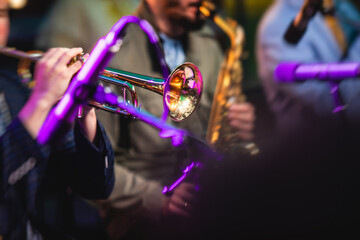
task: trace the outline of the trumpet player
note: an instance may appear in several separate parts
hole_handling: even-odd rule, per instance
[[[69,60],[82,52],[82,48],[53,48],[46,52],[36,65],[34,74],[35,86],[28,97],[28,90],[23,87],[14,72],[1,66],[0,73],[0,174],[1,178],[0,211],[0,239],[73,239],[72,226],[69,225],[69,216],[73,215],[72,207],[65,204],[77,194],[88,199],[105,199],[112,190],[114,182],[113,161],[113,151],[103,128],[97,120],[94,110],[89,108],[85,110],[84,118],[77,120],[73,129],[69,131],[59,145],[39,145],[36,140],[41,127],[51,109],[61,98],[66,90],[72,77],[82,67],[82,62],[78,61],[68,67]],[[8,11],[12,1],[0,0],[0,46],[6,46],[9,30],[9,22]]]

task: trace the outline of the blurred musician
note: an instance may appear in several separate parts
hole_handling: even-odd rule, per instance
[[[260,217],[269,232],[276,232],[276,238],[298,239],[323,238],[327,236],[345,238],[357,233],[359,211],[358,206],[359,192],[349,187],[358,182],[359,156],[358,145],[359,141],[360,105],[360,79],[340,79],[339,88],[343,102],[347,107],[342,111],[333,114],[334,103],[329,82],[312,79],[303,82],[289,83],[277,83],[273,71],[280,62],[323,63],[347,61],[360,62],[359,10],[352,4],[360,1],[336,0],[322,0],[323,8],[328,10],[326,15],[319,11],[311,18],[301,39],[296,44],[285,41],[284,36],[290,24],[306,4],[320,1],[276,0],[266,12],[259,23],[256,46],[258,69],[269,105],[276,115],[277,125],[277,132],[281,137],[278,145],[270,152],[275,155],[274,160],[267,160],[278,168],[266,168],[279,177],[279,182],[273,177],[268,177],[264,189],[275,194],[266,199],[267,209],[276,209],[276,220],[270,210]],[[288,37],[297,40],[298,34],[293,31],[293,35]]]
[[[302,83],[290,84],[276,84],[273,74],[275,68],[280,62],[289,61],[295,61],[305,63],[314,63],[319,62],[324,63],[346,61],[360,61],[359,47],[360,41],[359,28],[350,23],[359,23],[360,17],[359,11],[351,2],[358,3],[358,1],[341,1],[323,0],[324,9],[335,10],[326,15],[316,12],[315,16],[310,19],[305,32],[297,44],[290,44],[283,38],[287,29],[306,1],[288,0],[276,0],[264,15],[259,25],[257,41],[257,55],[259,74],[266,93],[268,101],[277,118],[278,131],[283,134],[288,134],[294,132],[300,133],[306,131],[318,132],[323,129],[322,134],[328,134],[340,125],[344,125],[343,119],[337,115],[344,115],[346,124],[353,127],[359,128],[360,117],[359,104],[360,82],[356,79],[343,79],[339,86],[343,103],[347,105],[346,109],[339,114],[333,114],[334,104],[330,91],[330,83],[322,81],[306,81]],[[289,37],[296,38],[296,33]]]
[[[102,127],[97,121],[94,109],[86,108],[84,117],[77,120],[73,130],[66,134],[61,144],[52,146],[48,145],[42,146],[37,143],[36,139],[40,129],[49,112],[65,92],[72,77],[82,67],[82,62],[78,61],[71,65],[67,65],[72,58],[82,52],[82,48],[54,48],[46,52],[40,61],[36,63],[34,78],[36,85],[28,97],[28,90],[21,83],[14,72],[2,66],[0,70],[0,154],[1,158],[0,167],[1,184],[0,207],[0,239],[72,239],[77,236],[72,225],[73,216],[73,208],[66,203],[77,194],[88,199],[103,199],[109,196],[114,184],[113,155],[111,145]],[[0,46],[6,46],[9,30],[9,20],[8,13],[10,1],[0,0]]]

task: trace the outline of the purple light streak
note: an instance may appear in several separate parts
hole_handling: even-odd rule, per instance
[[[162,193],[165,194],[172,191],[173,190],[180,184],[181,184],[188,175],[189,174],[191,173],[191,170],[199,165],[199,163],[196,163],[196,164],[193,162],[187,166],[183,171],[183,175],[180,177],[172,184],[168,187],[169,186],[164,186]]]
[[[133,106],[125,102],[116,95],[110,92],[105,92],[103,86],[99,85],[96,92],[94,96],[94,100],[102,104],[106,103],[112,106],[116,106],[121,109],[126,111],[137,118],[160,130],[159,137],[166,138],[171,138],[173,146],[179,146],[184,142],[184,138],[187,134],[185,130],[179,129],[174,127],[160,119],[143,110],[140,110]]]
[[[353,62],[345,63],[320,63],[306,64],[302,64],[298,62],[285,62],[279,64],[276,68],[274,72],[274,77],[277,82],[289,82],[302,81],[314,79],[330,81],[337,81],[348,78],[354,78],[359,77],[360,73],[360,63]]]
[[[332,96],[334,105],[333,113],[338,113],[345,109],[347,105],[343,105],[339,91],[339,84],[342,80],[350,78],[356,78],[360,76],[360,63],[355,62],[339,63],[310,63],[302,64],[298,62],[285,62],[278,65],[274,72],[274,79],[279,83],[285,83],[300,82],[308,80],[315,80],[328,81],[331,86],[330,92]]]

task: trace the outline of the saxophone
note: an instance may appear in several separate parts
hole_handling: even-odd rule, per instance
[[[226,122],[227,110],[231,103],[239,102],[244,102],[246,98],[242,91],[241,85],[243,73],[243,69],[241,63],[241,58],[243,54],[243,47],[245,36],[243,28],[237,24],[235,20],[228,18],[226,20],[215,14],[215,5],[212,3],[207,1],[203,1],[199,9],[202,14],[214,22],[220,29],[226,33],[230,40],[230,46],[227,50],[219,73],[208,126],[206,140],[217,151],[226,153],[231,151],[242,152],[247,154],[254,155],[258,153],[259,149],[254,142],[245,142],[239,138],[232,128]]]

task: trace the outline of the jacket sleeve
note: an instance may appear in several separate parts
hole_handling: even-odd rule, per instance
[[[144,218],[155,224],[159,224],[162,219],[162,207],[167,198],[162,192],[163,186],[157,181],[146,179],[122,166],[122,165],[116,163],[114,166],[116,177],[115,183],[113,191],[108,199],[99,203],[102,207],[102,211],[108,211],[107,217],[116,217],[115,212],[119,212],[122,224],[122,231],[127,231],[126,228],[132,227],[128,223],[133,223],[137,220]],[[128,219],[125,222],[124,219]]]
[[[50,151],[48,147],[38,145],[36,141],[29,134],[21,123],[16,117],[7,128],[0,138],[0,154],[1,158],[0,165],[0,182],[1,186],[0,195],[0,235],[7,236],[12,230],[12,234],[17,234],[17,238],[24,233],[22,226],[25,226],[26,215],[33,212],[36,208],[36,197],[38,193],[46,171],[48,163],[48,158]]]
[[[74,133],[74,138],[76,151],[69,165],[69,171],[71,174],[71,179],[70,184],[76,192],[80,194],[83,197],[89,199],[103,199],[109,197],[114,185],[114,154],[110,142],[102,125],[98,121],[95,143],[90,142],[76,123]]]
[[[2,192],[6,194],[9,189],[13,187],[17,188],[17,186],[30,181],[29,177],[38,178],[42,176],[45,170],[50,150],[47,146],[40,146],[29,134],[21,123],[18,118],[15,118],[1,137],[0,140],[1,168],[1,186]],[[31,183],[35,183],[37,181],[31,181]]]

